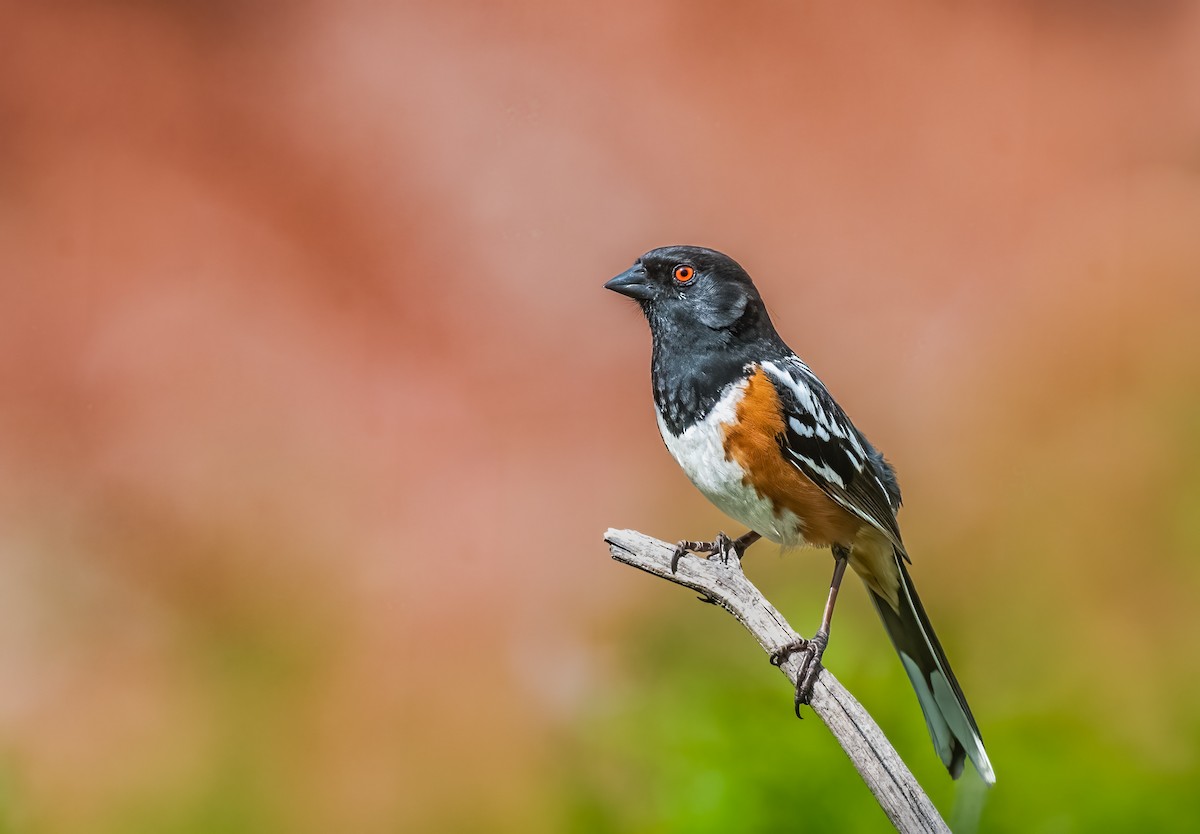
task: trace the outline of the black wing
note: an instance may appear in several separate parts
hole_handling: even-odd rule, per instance
[[[786,430],[779,440],[784,455],[834,501],[882,531],[907,560],[896,517],[901,501],[900,491],[892,468],[851,422],[820,381],[800,359],[793,356],[785,361],[763,363],[762,368],[772,379],[780,398]]]

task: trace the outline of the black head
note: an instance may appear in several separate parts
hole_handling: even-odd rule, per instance
[[[725,386],[737,380],[748,364],[791,354],[774,330],[760,296],[746,271],[731,258],[714,250],[691,246],[672,246],[653,250],[640,257],[630,269],[606,283],[604,287],[637,300],[649,322],[652,338],[652,378],[656,407],[669,430],[677,435],[711,409]]]
[[[635,299],[640,305],[657,337],[665,336],[667,331],[681,331],[689,335],[711,336],[713,341],[724,344],[737,337],[752,338],[773,331],[760,296],[746,271],[735,261],[721,252],[696,246],[670,246],[651,250],[638,259],[630,269],[605,284],[606,288]]]

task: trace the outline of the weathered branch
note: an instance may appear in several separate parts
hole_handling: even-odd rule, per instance
[[[909,832],[950,832],[939,813],[873,719],[859,703],[827,670],[822,669],[812,692],[811,707],[832,732],[897,830],[905,834]],[[698,592],[725,608],[751,633],[768,654],[788,645],[799,636],[745,575],[735,557],[726,565],[715,559],[683,558],[675,575],[669,570],[673,546],[635,531],[610,529],[605,537],[614,559]],[[795,687],[800,659],[795,655],[780,667]]]

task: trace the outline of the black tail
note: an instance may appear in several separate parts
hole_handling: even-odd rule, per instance
[[[914,687],[936,750],[954,779],[961,775],[965,758],[969,758],[984,781],[990,785],[995,783],[995,776],[984,748],[979,730],[964,696],[926,614],[902,558],[896,556],[901,582],[898,591],[899,611],[893,609],[889,602],[871,590],[871,597]]]

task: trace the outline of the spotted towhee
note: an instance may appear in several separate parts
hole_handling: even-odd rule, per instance
[[[763,537],[783,545],[830,547],[836,564],[821,626],[812,639],[788,647],[773,658],[777,664],[796,651],[804,654],[796,696],[796,709],[810,697],[827,641],[834,602],[847,563],[862,578],[916,691],[937,753],[956,779],[968,757],[987,784],[995,778],[977,726],[911,580],[896,514],[902,500],[893,468],[852,423],[811,370],[780,338],[750,277],[739,264],[720,252],[689,245],[652,249],[604,287],[637,300],[649,323],[652,336],[652,382],[659,429],[668,449],[698,489],[719,508],[751,529],[736,541],[721,533],[711,542],[680,541],[671,567],[688,551],[729,558]]]

